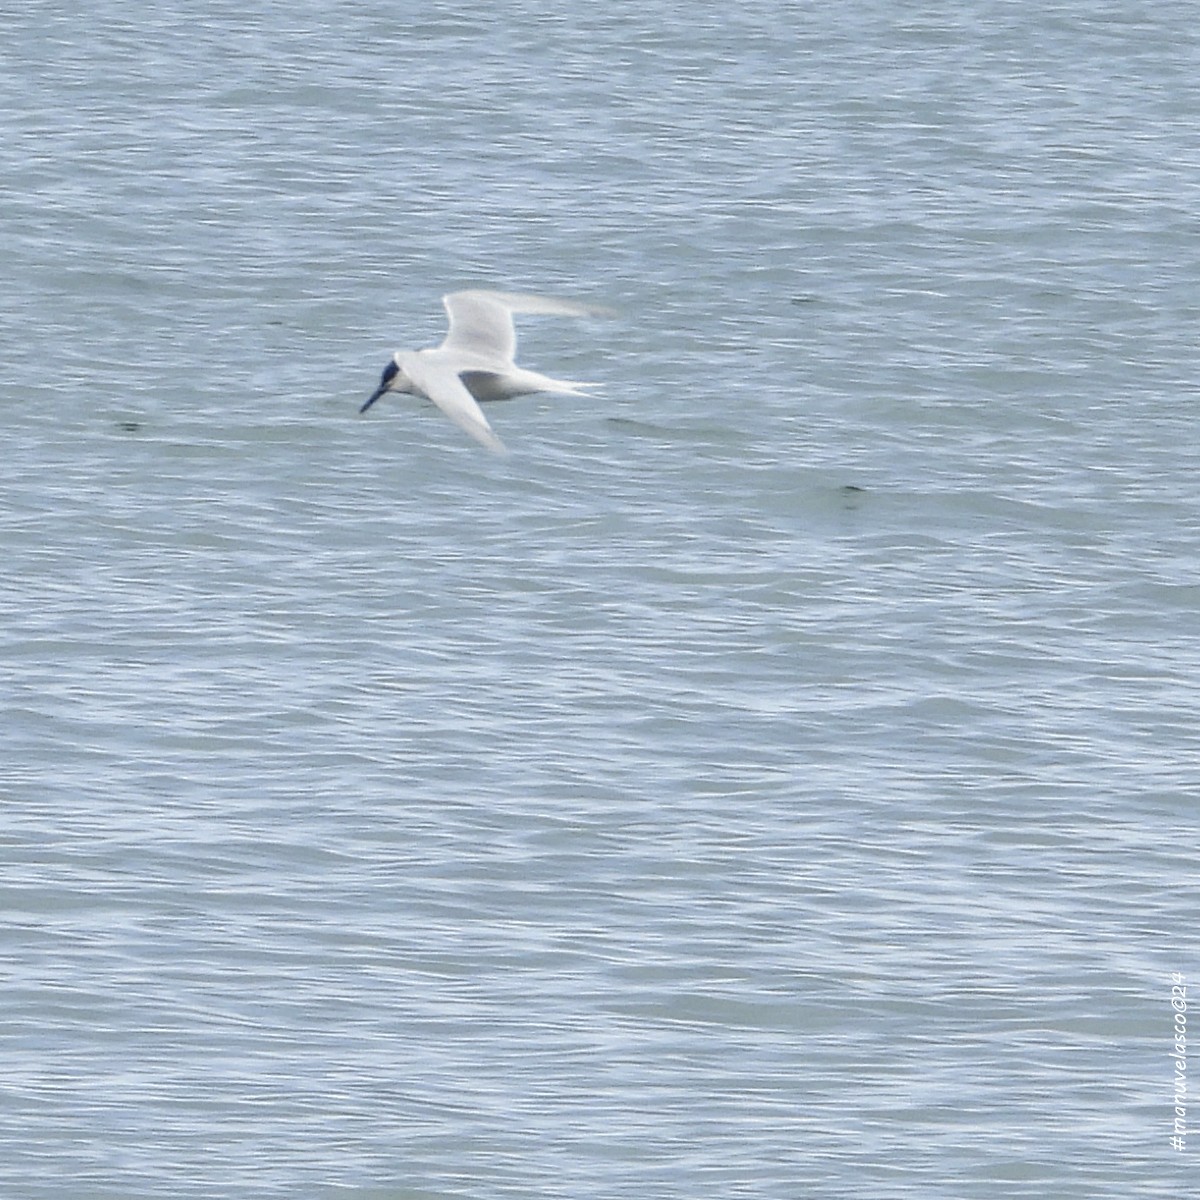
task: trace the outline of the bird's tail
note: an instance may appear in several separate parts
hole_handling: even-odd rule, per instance
[[[557,394],[581,396],[589,396],[593,394],[589,389],[600,388],[600,384],[578,381],[554,379],[547,377],[544,390]]]

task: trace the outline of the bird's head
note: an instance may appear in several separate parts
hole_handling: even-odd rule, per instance
[[[399,355],[387,364],[382,373],[379,385],[373,393],[365,402],[360,409],[360,413],[364,412],[369,408],[381,397],[389,391],[395,391],[406,392],[411,390],[411,383],[399,363]]]

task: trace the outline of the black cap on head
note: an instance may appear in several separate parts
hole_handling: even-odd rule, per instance
[[[382,373],[380,383],[375,391],[360,408],[360,413],[364,412],[369,408],[383,395],[388,391],[399,370],[397,363],[393,360],[387,364]]]

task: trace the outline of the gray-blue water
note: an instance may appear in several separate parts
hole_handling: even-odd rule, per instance
[[[352,1200],[1183,1197],[1199,1144],[1173,1147],[1171,973],[1197,980],[1200,592],[1196,346],[1200,295],[1200,14],[1192,4],[634,2],[119,4],[9,6],[0,43],[0,401],[5,429],[0,477],[0,1196],[26,1200],[346,1197]],[[512,457],[491,458],[426,403],[394,397],[357,416],[391,351],[440,339],[442,292],[470,285],[541,291],[616,307],[607,320],[521,319],[522,360],[551,374],[601,382],[598,398],[527,397],[488,410]]]

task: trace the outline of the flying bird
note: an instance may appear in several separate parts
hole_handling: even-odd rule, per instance
[[[483,290],[469,290],[450,293],[442,298],[450,322],[445,340],[436,348],[396,352],[382,373],[379,386],[360,408],[364,413],[387,392],[411,393],[427,398],[474,439],[494,452],[504,454],[506,449],[479,407],[479,403],[539,392],[586,396],[584,389],[595,385],[558,379],[515,365],[516,339],[513,314],[543,314],[581,316],[598,315],[609,311],[596,306],[543,296]]]

